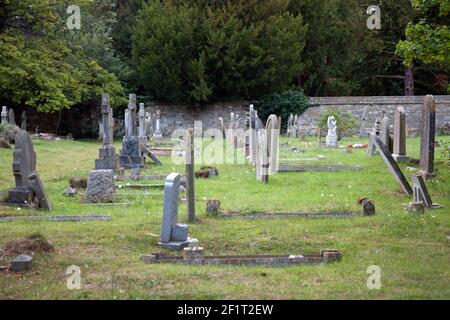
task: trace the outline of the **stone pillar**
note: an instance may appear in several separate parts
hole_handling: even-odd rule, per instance
[[[250,129],[249,136],[249,159],[250,163],[255,163],[257,154],[256,149],[256,141],[257,137],[256,132],[256,112],[254,109],[253,105],[250,105],[249,120],[249,131]]]
[[[436,109],[434,97],[431,95],[427,95],[424,100],[422,108],[421,121],[421,137],[420,170],[421,174],[426,178],[432,177],[436,176],[434,169],[434,158],[435,136],[435,129]]]
[[[189,128],[186,132],[185,140],[186,150],[186,182],[187,180],[186,188],[187,210],[188,222],[195,222],[195,186],[194,157],[195,159],[194,152],[194,142],[193,129]]]
[[[403,107],[398,107],[395,112],[394,129],[393,154],[393,158],[398,162],[405,162],[409,161],[409,157],[406,154],[406,116],[405,111]]]
[[[1,116],[1,124],[5,124],[8,123],[8,111],[6,106],[4,106],[2,107]]]

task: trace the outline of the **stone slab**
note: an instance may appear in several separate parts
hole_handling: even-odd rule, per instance
[[[21,272],[31,270],[32,266],[32,261],[34,259],[30,256],[26,255],[22,254],[24,255],[20,255],[17,257],[15,259],[11,264],[10,269],[13,272]]]
[[[0,222],[5,222],[22,220],[41,221],[39,220],[48,221],[72,222],[93,221],[101,221],[112,220],[112,215],[104,215],[88,214],[90,215],[86,215],[52,216],[16,216],[0,217]]]
[[[364,169],[362,166],[357,166],[335,165],[286,165],[280,164],[279,168],[279,172],[297,172],[320,171],[349,171],[347,170],[354,171],[360,171]]]

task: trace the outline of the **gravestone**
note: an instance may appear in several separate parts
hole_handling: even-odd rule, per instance
[[[434,158],[435,136],[435,132],[436,126],[435,122],[436,116],[436,109],[434,97],[431,95],[427,95],[424,100],[422,108],[421,119],[421,132],[420,167],[420,171],[422,175],[426,178],[428,178],[436,176],[434,169]]]
[[[22,130],[27,131],[27,116],[26,111],[23,111],[21,115],[21,128]]]
[[[28,255],[23,254],[18,256],[17,256],[11,264],[10,269],[13,272],[21,272],[31,270],[32,266],[32,262],[33,258],[32,257]]]
[[[141,150],[140,139],[137,135],[136,124],[136,95],[130,93],[128,108],[125,112],[125,128],[126,134],[123,139],[122,148],[119,160],[120,160],[120,166],[127,169],[136,168],[144,168],[144,158],[142,155]]]
[[[102,118],[101,129],[103,142],[102,146],[99,150],[99,159],[95,160],[95,170],[111,170],[118,171],[118,163],[115,148],[113,145],[113,112],[110,103],[108,94],[102,94],[101,110]]]
[[[257,152],[256,175],[257,180],[267,184],[269,179],[269,165],[268,146],[267,130],[260,130],[257,134],[258,141]]]
[[[359,137],[362,138],[367,137],[366,122],[367,122],[366,120],[367,116],[366,111],[365,109],[361,117],[361,121]]]
[[[188,226],[186,225],[177,224],[178,216],[179,197],[180,189],[180,175],[177,173],[171,173],[166,179],[164,189],[164,201],[163,216],[161,230],[161,239],[159,243],[162,247],[173,250],[181,250],[188,245],[188,241],[187,232]],[[184,237],[180,237],[180,235],[184,235]]]
[[[114,181],[114,170],[93,170],[89,172],[87,187],[86,192],[86,203],[108,203],[113,202],[116,196],[116,193]]]
[[[413,188],[414,202],[417,203],[421,202],[426,206],[424,207],[433,208],[443,208],[438,204],[433,204],[427,187],[425,183],[424,177],[420,174],[416,174],[415,176],[414,174],[409,176],[411,177],[413,184]]]
[[[224,135],[225,132],[224,121],[222,117],[219,117],[218,120],[218,130],[221,134],[222,135],[221,139],[224,139],[225,136]]]
[[[36,156],[29,133],[23,130],[19,130],[15,138],[15,148],[13,158],[13,173],[15,177],[15,188],[9,191],[9,202],[12,204],[25,204],[30,205],[37,202],[40,208],[51,211],[51,206],[42,183],[36,171]]]
[[[152,129],[153,130],[151,113],[149,112],[145,112],[145,124],[146,130],[145,128],[147,139],[153,135]]]
[[[12,167],[15,180],[15,188],[9,191],[9,202],[12,204],[29,204],[33,203],[35,195],[29,177],[30,174],[36,170],[36,155],[30,138],[28,132],[21,130],[19,130],[15,137],[15,147],[13,155],[13,163]]]
[[[333,116],[329,116],[327,120],[328,132],[326,138],[326,147],[331,148],[336,148],[338,147],[337,134],[337,127],[336,120]]]
[[[163,135],[161,129],[161,110],[157,110],[155,116],[155,127],[153,135],[154,140],[155,139],[162,139],[163,137]]]
[[[297,113],[294,117],[293,127],[292,134],[294,138],[296,138],[298,134],[299,129],[298,126],[298,117]]]
[[[6,106],[4,106],[2,107],[1,116],[1,124],[5,124],[8,123],[8,111]]]
[[[253,105],[250,105],[249,116],[249,159],[250,163],[255,163],[256,161],[257,150],[257,146],[256,119],[256,112]]]
[[[14,125],[16,125],[15,118],[14,110],[11,108],[10,110],[9,108],[8,120],[9,124]]]
[[[269,164],[269,168],[268,175],[274,174],[278,172],[279,166],[279,144],[280,128],[281,120],[274,115],[270,115],[267,121],[266,126],[267,153]]]
[[[380,139],[387,148],[388,146],[388,151],[389,149],[390,132],[389,123],[389,119],[387,115],[384,115],[384,116],[381,122],[381,130],[379,136]]]
[[[376,136],[380,136],[379,135],[381,131],[381,126],[382,120],[384,116],[384,111],[380,111],[377,116],[373,127],[371,133],[375,133]],[[370,134],[369,137],[369,144],[367,152],[369,156],[372,156],[376,154],[377,152],[376,146],[372,138],[372,134]]]
[[[392,156],[389,150],[375,133],[371,133],[371,138],[374,142],[375,146],[377,147],[382,158],[385,163],[397,182],[399,183],[404,193],[409,195],[413,194],[413,191],[398,165]]]
[[[144,103],[140,103],[139,108],[139,123],[138,132],[139,138],[141,142],[143,145],[147,145],[148,141],[147,138],[146,126],[145,119],[145,107]]]
[[[403,107],[397,107],[395,114],[394,134],[393,143],[393,158],[398,162],[407,162],[410,158],[406,154],[406,116],[405,111]]]
[[[292,137],[293,118],[293,114],[291,113],[288,118],[287,129],[287,135],[288,137]]]
[[[186,167],[186,190],[187,208],[187,212],[188,222],[195,222],[195,183],[194,160],[194,142],[193,129],[191,128],[186,131],[185,141]]]

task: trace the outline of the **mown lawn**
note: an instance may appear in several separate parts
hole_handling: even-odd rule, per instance
[[[96,141],[34,141],[38,162],[38,169],[54,208],[53,213],[35,212],[0,205],[0,215],[68,215],[94,213],[113,215],[113,221],[91,222],[39,222],[21,221],[0,223],[0,248],[10,241],[38,232],[44,235],[55,247],[55,253],[36,255],[33,270],[23,274],[0,273],[0,299],[287,299],[450,299],[450,169],[443,161],[442,147],[436,149],[437,178],[428,183],[433,201],[443,205],[445,209],[429,210],[422,216],[408,214],[403,208],[412,198],[403,194],[379,156],[368,157],[365,150],[354,150],[350,153],[316,147],[313,138],[309,144],[295,139],[282,138],[305,150],[304,154],[282,155],[282,157],[308,158],[323,155],[326,159],[304,164],[332,164],[363,165],[364,171],[281,173],[271,177],[268,186],[256,181],[254,169],[251,165],[217,165],[220,175],[216,179],[196,179],[196,190],[198,222],[190,225],[190,235],[199,239],[207,254],[316,254],[322,248],[338,248],[344,258],[337,264],[281,268],[209,266],[191,267],[179,265],[147,265],[140,260],[140,255],[162,251],[158,244],[162,214],[162,191],[118,190],[120,201],[132,203],[129,207],[103,207],[80,203],[80,195],[71,199],[62,195],[70,177],[77,175],[86,176],[94,164],[100,143]],[[206,199],[221,199],[223,210],[229,212],[268,212],[361,211],[356,199],[364,196],[374,200],[377,212],[375,216],[337,219],[308,219],[296,218],[273,220],[216,219],[205,216]],[[13,150],[0,149],[0,191],[7,192],[14,184],[11,167]],[[66,270],[69,265],[81,266],[82,290],[68,290]],[[184,173],[183,166],[172,165],[169,157],[161,157],[164,167],[148,166],[143,175],[177,172]],[[366,269],[372,265],[381,267],[381,290],[368,290]],[[419,158],[419,138],[408,138],[407,154]],[[179,214],[181,222],[186,220],[186,207],[181,203]],[[367,141],[360,139],[346,139],[342,144]],[[419,167],[413,164],[400,164],[406,176],[406,167]],[[450,141],[448,136],[436,140]]]

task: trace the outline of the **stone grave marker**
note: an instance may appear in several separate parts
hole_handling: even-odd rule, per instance
[[[101,112],[102,116],[101,129],[103,142],[102,146],[99,150],[99,159],[95,160],[95,170],[111,170],[118,171],[118,163],[115,148],[113,145],[113,130],[114,126],[113,119],[113,112],[110,103],[108,94],[102,94]]]
[[[379,137],[377,137],[375,133],[371,133],[371,138],[374,142],[375,146],[377,147],[383,160],[394,177],[395,179],[400,185],[402,189],[405,194],[412,195],[413,191],[398,165],[392,156],[387,146],[383,143]]]
[[[280,119],[274,115],[270,115],[267,121],[266,126],[267,153],[269,164],[269,168],[268,173],[269,175],[274,174],[278,172],[279,166],[279,147],[280,125]]]
[[[40,207],[48,211],[52,211],[52,206],[49,200],[46,192],[42,182],[39,176],[36,172],[32,172],[28,177],[31,182],[31,186],[34,191]]]
[[[187,212],[188,222],[195,222],[195,181],[194,158],[195,158],[194,153],[194,142],[193,129],[191,128],[186,131],[185,142],[186,150],[185,155],[186,155],[185,159],[186,163],[186,186]]]
[[[381,123],[384,116],[384,111],[382,111],[378,113],[378,114],[375,121],[374,126],[372,129],[371,133],[375,133],[376,136],[380,136],[379,135],[381,131]],[[369,144],[367,152],[369,156],[371,156],[375,155],[377,151],[376,146],[372,138],[372,136],[370,133],[369,138]]]
[[[397,107],[395,114],[394,134],[393,143],[393,158],[398,162],[407,162],[410,158],[406,154],[406,115],[405,111],[403,107]]]
[[[141,152],[141,145],[139,137],[137,136],[136,123],[136,95],[130,93],[128,108],[125,113],[125,126],[126,134],[123,139],[121,154],[119,159],[120,161],[120,166],[128,169],[135,168],[144,168],[144,158]]]
[[[329,116],[327,120],[328,132],[326,138],[326,147],[331,148],[336,148],[338,147],[337,130],[337,125],[336,120],[333,116]]]
[[[4,106],[2,107],[1,116],[1,124],[5,124],[8,123],[8,111],[6,106]]]
[[[140,103],[139,108],[139,120],[138,135],[140,140],[142,144],[147,145],[148,141],[147,136],[145,118],[145,107],[144,103]]]
[[[387,148],[388,146],[388,151],[389,149],[390,130],[389,125],[389,119],[387,115],[384,115],[381,122],[381,130],[379,136],[380,139]]]
[[[441,208],[443,207],[438,204],[433,204],[427,187],[425,183],[424,177],[420,174],[412,174],[410,176],[412,180],[413,184],[413,188],[414,202],[416,203],[423,202],[424,206],[430,208]]]
[[[21,129],[25,131],[27,131],[27,115],[26,111],[23,111],[21,115]]]
[[[108,203],[113,202],[116,196],[116,191],[114,181],[114,170],[93,170],[89,172],[87,187],[86,192],[86,203]]]
[[[157,110],[155,116],[155,127],[153,135],[154,140],[155,139],[162,139],[163,137],[163,135],[161,129],[161,110]]]
[[[163,216],[161,230],[161,239],[159,243],[162,247],[173,250],[181,250],[189,244],[187,235],[188,225],[177,224],[178,216],[179,197],[180,189],[180,175],[177,173],[171,173],[166,179],[165,183]]]
[[[9,124],[16,125],[15,118],[14,110],[11,108],[9,109],[8,120]]]
[[[435,137],[435,132],[436,126],[435,122],[436,116],[436,111],[435,100],[432,95],[427,95],[424,100],[422,108],[421,119],[421,136],[420,159],[420,171],[422,175],[426,178],[428,178],[436,176],[434,169],[434,159]]]

